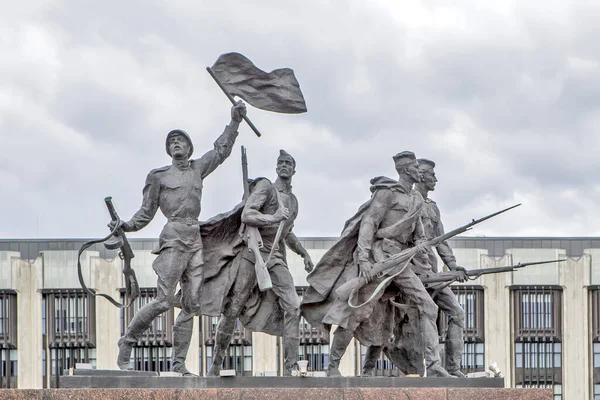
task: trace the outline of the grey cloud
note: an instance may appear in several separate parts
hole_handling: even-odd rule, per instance
[[[407,148],[438,163],[439,188],[432,194],[440,206],[448,228],[523,199],[523,209],[481,228],[487,233],[591,234],[597,231],[592,221],[600,217],[591,205],[600,198],[593,188],[598,169],[596,131],[599,74],[595,14],[599,7],[575,5],[565,14],[558,4],[521,4],[506,15],[476,7],[476,2],[429,1],[420,6],[429,13],[447,6],[465,19],[465,26],[429,28],[397,21],[385,7],[359,2],[305,2],[283,6],[275,1],[252,2],[95,2],[50,2],[11,21],[5,18],[3,26],[40,57],[25,56],[23,49],[11,48],[10,72],[0,79],[0,136],[8,153],[0,162],[0,174],[15,191],[2,199],[0,236],[96,236],[105,232],[106,217],[102,197],[111,194],[125,218],[139,207],[142,185],[148,170],[169,163],[163,147],[165,133],[175,127],[186,129],[194,139],[198,156],[210,146],[229,118],[227,101],[204,71],[222,52],[241,51],[265,70],[286,66],[294,68],[307,101],[309,112],[300,116],[274,115],[250,108],[249,115],[265,135],[259,140],[243,125],[238,143],[248,146],[252,174],[274,177],[274,161],[279,148],[288,148],[299,162],[294,187],[302,205],[296,228],[300,235],[338,235],[344,222],[369,196],[369,178],[378,175],[395,176],[391,156]],[[231,157],[206,181],[203,205],[203,220],[236,204],[241,195],[238,145]],[[34,46],[17,25],[46,31],[48,46]],[[137,236],[157,236],[163,219],[159,218]],[[25,164],[21,158],[24,151],[32,154]],[[13,100],[5,106],[2,98]],[[77,217],[64,218],[73,211]]]

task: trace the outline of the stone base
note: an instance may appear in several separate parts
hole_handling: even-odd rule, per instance
[[[94,371],[94,374],[73,376],[60,376],[60,388],[167,388],[171,389],[198,388],[237,389],[261,389],[265,388],[276,389],[290,388],[307,389],[321,388],[332,389],[357,388],[459,388],[504,388],[504,378],[468,378],[464,379],[446,378],[374,377],[370,378],[354,377],[326,377],[322,378],[310,377],[189,377],[157,376],[153,377],[143,376],[118,376],[113,373],[109,375],[102,375],[103,371]]]
[[[331,400],[335,399],[352,400],[491,400],[551,400],[553,397],[551,389],[511,389],[489,388],[211,388],[198,388],[194,389],[62,389],[20,390],[10,389],[0,390],[0,400],[103,400],[107,399],[122,400],[165,400],[169,399],[190,400],[221,400],[284,399]]]

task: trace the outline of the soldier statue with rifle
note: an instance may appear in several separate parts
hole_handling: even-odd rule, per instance
[[[346,223],[340,239],[322,258],[307,279],[310,285],[303,298],[302,309],[304,318],[314,326],[329,330],[333,324],[337,325],[330,351],[329,376],[340,375],[339,361],[354,336],[365,346],[383,346],[391,339],[395,324],[393,299],[400,293],[408,304],[418,309],[418,346],[423,350],[428,376],[452,377],[441,365],[437,350],[438,342],[436,323],[438,308],[414,270],[418,268],[430,268],[426,262],[427,250],[454,236],[469,230],[472,226],[515,207],[511,207],[471,222],[444,235],[430,239],[426,238],[421,216],[424,200],[420,193],[412,190],[413,184],[422,180],[415,155],[411,152],[402,152],[393,157],[398,175],[398,181],[383,177],[374,178],[371,182],[372,198],[360,208],[357,214]]]
[[[445,368],[449,374],[461,378],[467,377],[460,370],[464,342],[463,338],[464,318],[464,312],[450,288],[445,286],[433,299],[436,304],[449,318],[448,324],[447,339],[445,344],[446,360]],[[423,178],[421,182],[417,182],[414,189],[423,197],[424,203],[421,212],[421,218],[426,238],[431,239],[444,234],[444,230],[440,215],[440,211],[435,202],[428,197],[429,192],[434,190],[437,180],[434,169],[436,163],[427,159],[418,159],[418,165]],[[420,278],[438,273],[437,258],[432,248],[427,248],[427,257],[413,259],[412,268]],[[442,241],[435,248],[438,254],[446,266],[452,271],[457,271],[457,280],[462,282],[467,279],[466,271],[463,267],[457,266],[452,250],[446,241]],[[381,353],[382,347],[371,346],[366,353],[362,375],[367,376],[372,375],[376,361]],[[405,354],[415,351],[418,347],[407,337],[396,336],[395,340],[404,350],[404,352],[395,352],[396,356],[391,360],[401,367],[410,360],[398,360],[398,353]],[[388,358],[394,356],[387,351]],[[416,365],[414,369],[419,370],[420,365]]]
[[[198,217],[200,213],[203,180],[221,164],[230,155],[235,141],[238,135],[237,129],[246,113],[245,105],[240,101],[231,108],[231,121],[222,134],[214,143],[214,147],[199,159],[189,160],[194,150],[190,136],[182,130],[173,130],[167,136],[165,145],[167,154],[173,159],[171,165],[153,170],[148,174],[143,191],[143,200],[141,208],[129,221],[125,222],[113,219],[109,225],[112,229],[127,232],[138,231],[150,223],[159,207],[168,220],[159,237],[159,248],[152,252],[158,255],[153,264],[153,268],[158,277],[157,284],[157,297],[138,311],[127,328],[124,336],[118,341],[119,353],[117,363],[120,369],[130,369],[130,358],[132,347],[157,316],[171,308],[175,303],[175,291],[177,284],[181,284],[181,301],[182,310],[175,323],[173,337],[173,355],[172,370],[186,375],[190,374],[184,365],[189,343],[182,339],[191,336],[193,317],[199,310],[200,293],[203,280],[203,245],[200,233]]]
[[[264,299],[264,303],[277,302],[277,308],[284,316],[276,323],[272,323],[268,318],[278,312],[258,312],[256,317],[265,328],[256,327],[250,322],[248,327],[264,332],[282,334],[284,350],[284,376],[291,376],[297,362],[298,355],[300,314],[299,309],[299,301],[292,276],[286,263],[286,245],[293,251],[303,257],[305,268],[309,273],[312,269],[313,264],[309,254],[292,231],[298,212],[298,200],[292,192],[292,178],[295,173],[296,162],[292,156],[283,150],[280,151],[276,168],[277,178],[274,183],[263,177],[255,179],[248,186],[245,151],[242,147],[245,188],[243,208],[241,212],[242,233],[244,248],[238,253],[235,277],[231,286],[224,294],[222,314],[217,325],[213,361],[207,376],[217,376],[233,335],[236,321],[239,317],[245,326],[247,321],[242,314]]]

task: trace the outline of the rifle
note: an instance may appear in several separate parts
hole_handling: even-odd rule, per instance
[[[105,197],[105,203],[109,212],[111,219],[116,225],[108,236],[98,240],[94,240],[84,243],[78,252],[77,265],[79,282],[86,293],[95,296],[100,296],[105,298],[114,305],[119,308],[126,308],[130,307],[140,294],[140,291],[135,272],[131,267],[131,261],[134,256],[134,254],[122,228],[120,226],[120,219],[112,203],[112,197]],[[83,278],[81,262],[81,256],[85,250],[97,243],[103,243],[106,248],[112,250],[120,249],[118,254],[124,263],[122,271],[125,279],[126,293],[126,297],[129,301],[125,304],[118,303],[112,296],[101,293],[96,293],[87,287]]]
[[[127,298],[131,301],[135,300],[140,295],[140,291],[135,272],[131,267],[131,261],[135,256],[125,234],[124,230],[121,228],[116,230],[113,236],[113,239],[105,242],[104,247],[111,250],[120,249],[118,255],[124,262],[122,271],[125,279],[126,293]],[[120,219],[112,203],[112,198],[107,196],[104,200],[112,220],[117,226]]]
[[[431,275],[419,277],[426,289],[435,289],[435,292],[431,296],[434,297],[443,289],[459,279],[463,273],[462,271],[446,271]],[[473,280],[478,278],[483,275],[514,271],[518,269],[533,265],[553,263],[567,261],[564,259],[560,259],[556,260],[552,260],[532,262],[524,262],[509,266],[501,267],[467,270],[466,274],[469,280]]]
[[[474,219],[469,223],[437,237],[426,241],[415,247],[409,248],[391,256],[387,259],[373,265],[372,272],[373,276],[389,275],[399,264],[404,263],[404,267],[394,274],[390,275],[380,283],[368,300],[358,306],[353,306],[350,302],[351,296],[367,283],[365,278],[361,276],[349,280],[337,289],[336,293],[342,301],[348,301],[349,305],[354,308],[360,307],[373,299],[377,294],[381,290],[386,286],[389,281],[402,272],[408,267],[411,260],[419,251],[419,247],[426,248],[435,247],[444,241],[469,230],[475,225],[521,205],[517,204],[486,216],[477,220]]]
[[[255,273],[260,291],[265,291],[272,288],[272,282],[267,268],[267,264],[263,259],[259,250],[263,247],[262,239],[257,227],[245,225],[245,231],[244,235],[249,249],[255,256]],[[248,198],[250,193],[249,191],[248,171],[246,150],[244,146],[241,146],[242,169],[243,175],[244,193],[243,198],[245,202]]]

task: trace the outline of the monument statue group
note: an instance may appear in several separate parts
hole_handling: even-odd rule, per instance
[[[335,326],[327,371],[328,376],[340,376],[339,363],[353,337],[368,348],[361,375],[370,377],[382,352],[406,375],[466,378],[460,370],[463,348],[464,312],[449,286],[453,281],[463,282],[486,273],[509,271],[532,263],[497,268],[468,271],[457,263],[447,239],[466,231],[474,225],[517,206],[510,207],[445,233],[438,206],[429,196],[436,186],[435,162],[403,150],[390,157],[398,176],[393,178],[380,176],[370,180],[371,197],[344,225],[340,238],[315,265],[293,231],[300,203],[292,191],[292,181],[296,171],[296,159],[282,149],[274,160],[276,175],[274,181],[264,176],[249,180],[246,153],[242,146],[243,200],[234,209],[200,223],[203,180],[231,155],[241,122],[245,120],[259,137],[260,133],[248,118],[245,103],[234,100],[234,95],[259,109],[283,113],[306,113],[306,105],[293,71],[284,67],[266,74],[240,53],[222,54],[208,71],[232,103],[230,121],[209,151],[195,159],[192,138],[183,130],[176,129],[167,134],[164,148],[172,160],[170,165],[149,171],[143,189],[141,208],[128,221],[120,220],[108,197],[107,204],[111,212],[110,235],[103,240],[108,248],[121,248],[129,304],[121,305],[107,295],[102,295],[121,307],[128,307],[139,293],[134,271],[128,266],[132,256],[125,233],[143,230],[159,209],[168,220],[160,235],[153,268],[157,276],[157,297],[137,311],[119,342],[118,368],[129,369],[132,348],[157,316],[174,306],[181,308],[173,329],[172,371],[191,376],[185,364],[196,314],[219,317],[212,363],[207,375],[218,376],[238,319],[247,329],[283,337],[284,376],[293,376],[297,371],[300,317],[327,333]],[[303,257],[309,287],[300,302],[285,258],[288,249]],[[438,310],[449,316],[444,366],[441,362],[437,324]],[[449,271],[444,272],[437,262],[438,254]]]

